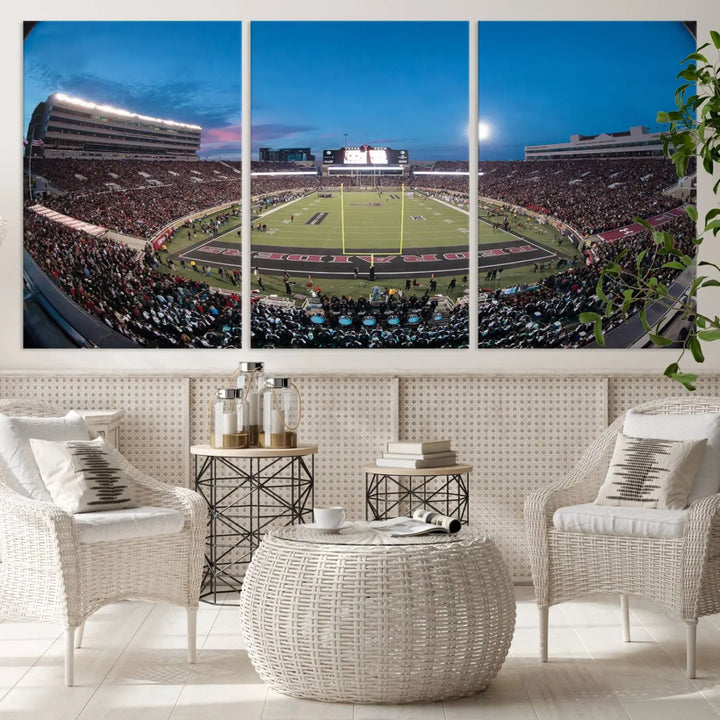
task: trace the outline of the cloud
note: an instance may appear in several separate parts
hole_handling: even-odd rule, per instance
[[[237,121],[240,115],[240,83],[229,83],[225,77],[222,86],[214,86],[190,80],[181,80],[164,83],[128,83],[109,80],[91,73],[78,73],[66,75],[56,72],[46,66],[36,65],[29,72],[36,85],[44,86],[48,95],[58,90],[100,104],[112,105],[132,112],[209,127],[228,125]],[[37,98],[38,102],[46,98]]]
[[[240,144],[242,139],[242,129],[240,124],[236,124],[223,127],[219,127],[207,129],[203,134],[203,144],[234,143]]]
[[[252,126],[252,137],[253,145],[266,141],[279,139],[293,136],[299,133],[307,133],[314,130],[314,127],[305,125],[296,125],[277,123],[266,123]]]

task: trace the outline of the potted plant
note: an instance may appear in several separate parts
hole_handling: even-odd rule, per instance
[[[700,289],[720,286],[720,266],[708,261],[697,261],[697,272],[686,293],[678,298],[671,295],[662,277],[668,271],[681,272],[695,265],[698,248],[709,234],[716,236],[720,230],[720,207],[716,206],[706,213],[699,236],[693,240],[691,249],[667,232],[653,231],[648,221],[638,218],[634,219],[651,232],[655,243],[654,253],[644,249],[635,255],[626,248],[602,268],[596,293],[604,305],[604,314],[589,312],[580,314],[580,322],[593,323],[595,336],[599,345],[604,346],[604,320],[619,311],[626,317],[636,311],[650,339],[656,346],[669,346],[678,342],[662,333],[660,320],[653,324],[648,319],[648,308],[658,305],[679,313],[687,325],[687,333],[683,339],[679,357],[665,369],[664,374],[691,390],[695,389],[697,374],[681,370],[680,364],[687,350],[698,364],[704,361],[702,343],[720,339],[720,317],[700,313],[697,308],[697,294]],[[662,137],[664,155],[673,161],[679,178],[685,176],[692,159],[696,158],[708,175],[712,176],[720,162],[720,33],[711,30],[711,43],[706,43],[682,61],[685,66],[678,76],[683,82],[675,93],[677,110],[657,113],[658,122],[668,124],[668,129]],[[698,225],[698,211],[689,204],[685,209],[690,219]],[[719,59],[714,65],[705,52],[709,47]],[[716,198],[720,193],[720,179],[712,187]]]

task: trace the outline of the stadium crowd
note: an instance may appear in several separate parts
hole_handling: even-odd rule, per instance
[[[381,299],[373,302],[363,297],[355,299],[344,296],[319,296],[322,312],[314,316],[299,307],[286,308],[257,301],[253,302],[251,330],[253,347],[268,348],[459,348],[468,347],[469,330],[467,304],[458,304],[447,313],[439,312],[437,299],[429,295],[413,297],[384,293]],[[316,323],[312,317],[323,318],[322,324]]]
[[[648,231],[612,242],[598,243],[586,251],[587,264],[545,277],[537,286],[523,286],[487,293],[487,299],[479,305],[478,346],[488,348],[496,347],[511,348],[575,348],[582,347],[594,341],[592,326],[578,323],[579,314],[586,311],[603,312],[604,305],[596,293],[601,268],[616,259],[622,250],[629,251],[622,262],[628,274],[634,272],[636,256],[643,250],[647,251],[643,263],[643,270],[652,269],[652,274],[668,286],[678,274],[677,270],[659,267],[668,259],[657,252],[657,246]],[[664,230],[675,236],[677,250],[692,256],[695,252],[692,224],[687,217],[681,217],[663,226]],[[605,332],[618,326],[625,320],[617,309],[603,324]],[[621,289],[616,282],[607,281],[603,291],[609,296],[621,296]],[[629,316],[640,308],[631,306],[628,310]]]
[[[140,345],[155,347],[238,347],[240,342],[240,296],[218,292],[204,283],[158,272],[158,258],[149,247],[145,254],[65,228],[25,211],[25,247],[56,284],[80,306]],[[65,194],[50,194],[42,203],[65,214],[141,238],[149,238],[174,219],[236,200],[241,196],[239,163],[121,160],[38,160],[33,161],[34,169]],[[679,204],[661,192],[676,180],[672,164],[660,158],[530,162],[481,162],[480,195],[557,217],[588,235],[629,224],[635,216],[650,217]],[[323,323],[299,307],[287,308],[254,302],[252,317],[253,347],[465,347],[468,341],[468,306],[462,303],[446,314],[439,314],[432,296],[407,297],[397,294],[375,301],[320,295]],[[595,244],[588,252],[586,265],[557,270],[534,285],[487,291],[479,307],[479,347],[580,347],[592,341],[592,329],[576,322],[579,312],[602,309],[595,291],[601,267],[627,248],[629,264],[641,249],[648,249],[645,262],[661,264],[650,234],[643,233],[613,242]],[[253,193],[265,206],[294,199],[311,190],[335,191],[342,178],[284,176],[253,178]],[[408,187],[466,195],[469,181],[464,176],[416,176]],[[662,227],[677,235],[684,250],[693,254],[692,229],[686,217]],[[436,169],[461,170],[465,162],[436,162]],[[677,271],[658,270],[658,277],[670,283]],[[398,177],[377,178],[380,185],[397,185]],[[607,330],[623,321],[617,314],[607,319]]]
[[[31,211],[25,211],[25,248],[54,283],[79,306],[109,326],[142,346],[163,348],[182,347],[241,347],[241,299],[239,295],[218,292],[203,282],[167,275],[156,270],[158,261],[154,252],[139,253],[123,244],[93,237],[50,221]]]

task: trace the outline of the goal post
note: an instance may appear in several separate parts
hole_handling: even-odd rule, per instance
[[[404,229],[405,207],[405,184],[401,182],[400,199],[399,247],[397,253],[394,249],[390,250],[374,249],[366,253],[372,255],[384,252],[387,254],[402,254],[404,245]],[[340,226],[342,255],[355,255],[359,251],[354,251],[348,252],[346,238],[345,209],[345,199],[344,183],[340,183]]]

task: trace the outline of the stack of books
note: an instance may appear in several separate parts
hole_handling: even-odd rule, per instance
[[[382,467],[409,468],[430,468],[444,466],[451,466],[456,464],[456,454],[451,448],[450,440],[431,440],[429,441],[401,441],[389,442],[386,450],[381,457],[376,459],[376,465]]]

